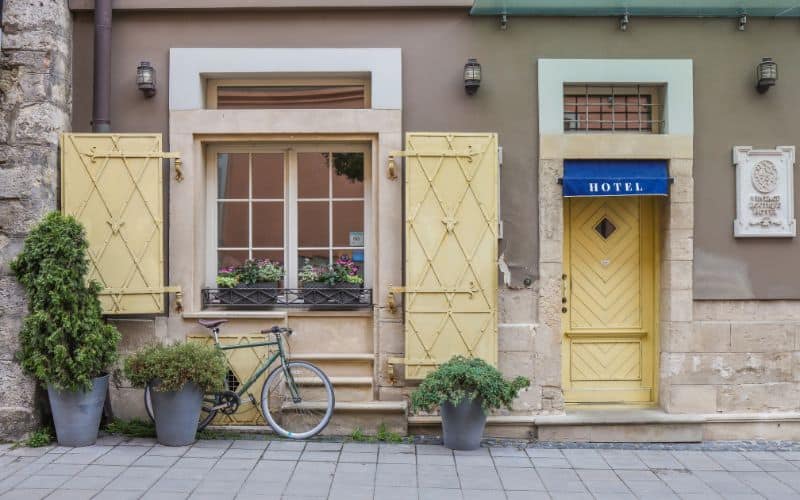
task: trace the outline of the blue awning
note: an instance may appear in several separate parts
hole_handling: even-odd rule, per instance
[[[564,176],[562,180],[564,197],[599,196],[667,196],[669,192],[669,182],[667,160],[564,160]]]

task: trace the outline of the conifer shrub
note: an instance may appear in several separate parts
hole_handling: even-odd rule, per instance
[[[87,280],[89,265],[87,255],[88,244],[83,226],[72,217],[53,211],[34,227],[26,239],[22,251],[11,264],[11,268],[18,281],[25,289],[29,313],[25,319],[20,334],[20,349],[17,355],[23,369],[41,382],[62,390],[82,391],[92,388],[92,379],[106,374],[117,358],[117,349],[121,336],[114,326],[104,323],[101,306],[97,296],[101,288],[99,283]]]
[[[412,410],[430,411],[444,402],[457,406],[464,400],[479,400],[484,412],[505,406],[510,409],[513,402],[520,390],[530,385],[529,379],[519,376],[511,380],[505,380],[500,372],[480,358],[467,358],[463,356],[453,356],[450,360],[440,366],[434,371],[428,374],[411,397]]]

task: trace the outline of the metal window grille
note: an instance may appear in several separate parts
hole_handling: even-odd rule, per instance
[[[646,87],[640,85],[612,86],[571,85],[564,88],[564,132],[619,132],[658,133],[663,129],[662,110],[663,105],[658,102],[657,95],[652,86]]]

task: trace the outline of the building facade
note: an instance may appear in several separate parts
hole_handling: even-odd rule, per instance
[[[42,210],[55,208],[58,188],[64,210],[97,213],[126,204],[137,183],[103,198],[79,192],[71,170],[93,144],[123,153],[144,135],[162,134],[157,149],[180,154],[181,181],[165,160],[163,220],[154,214],[147,228],[119,225],[135,261],[156,246],[135,246],[162,233],[163,284],[181,288],[181,311],[174,296],[143,294],[161,311],[144,314],[118,290],[104,296],[112,320],[122,332],[124,353],[153,341],[208,339],[197,318],[228,319],[222,331],[227,342],[239,342],[276,323],[293,327],[292,355],[319,363],[333,378],[338,404],[329,432],[374,431],[382,422],[401,432],[434,432],[438,416],[408,414],[407,395],[431,367],[457,353],[482,356],[510,375],[525,375],[533,382],[510,410],[490,416],[488,433],[545,440],[608,440],[800,439],[800,284],[794,218],[794,150],[798,129],[793,113],[800,101],[792,83],[800,74],[790,63],[797,28],[791,10],[719,11],[699,5],[690,9],[615,10],[616,1],[590,10],[577,0],[555,12],[536,0],[504,10],[490,1],[386,2],[291,5],[273,1],[115,2],[112,27],[111,136],[91,143],[93,1],[72,0],[49,20],[30,17],[21,2],[5,2],[3,47],[5,152],[2,193],[3,269]],[[227,303],[214,284],[218,270],[249,258],[270,258],[286,265],[280,298],[261,308]],[[357,303],[313,308],[297,277],[305,262],[328,264],[344,255],[359,265],[365,288]],[[32,389],[23,391],[11,354],[24,300],[9,277],[2,298],[4,384],[21,400],[0,411],[0,418],[30,406]],[[121,381],[112,392],[112,409],[123,418],[143,415],[142,394]],[[760,93],[755,73],[764,56],[776,61],[781,75],[773,87]],[[33,128],[15,122],[36,106],[70,118]],[[137,65],[148,60],[156,72],[156,94],[148,98],[136,88]],[[481,64],[480,88],[465,93],[464,65],[472,57]],[[28,51],[56,55],[41,72],[16,62]],[[261,425],[255,410],[216,423],[223,425]],[[58,27],[64,46],[24,38]],[[239,379],[260,353],[231,362]],[[61,178],[57,166],[56,133],[72,131],[62,144]],[[29,165],[42,163],[39,182],[28,184]],[[33,147],[48,159],[31,163],[23,153]],[[51,89],[32,96],[43,73]],[[27,203],[42,208],[28,217],[17,216]],[[26,198],[29,184],[49,193]],[[127,289],[150,288],[130,277]]]

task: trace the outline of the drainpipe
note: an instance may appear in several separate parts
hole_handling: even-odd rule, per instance
[[[96,133],[106,133],[111,131],[110,112],[110,86],[111,52],[112,0],[95,0],[94,13],[94,62],[92,131]]]

